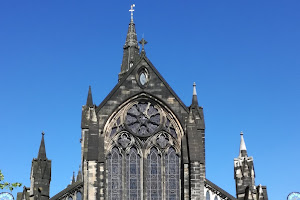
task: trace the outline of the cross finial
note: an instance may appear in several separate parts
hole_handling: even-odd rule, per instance
[[[142,46],[142,51],[144,51],[144,46],[148,43],[143,37],[140,42],[139,40],[139,42]]]
[[[131,12],[131,21],[133,21],[133,15],[134,9],[133,9],[135,6],[135,4],[132,4],[131,7],[132,8],[128,11]]]

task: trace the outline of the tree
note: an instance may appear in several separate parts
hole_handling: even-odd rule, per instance
[[[14,188],[19,187],[23,184],[16,182],[17,183],[12,183],[4,182],[4,176],[1,171],[0,169],[0,189],[9,189],[11,192]]]

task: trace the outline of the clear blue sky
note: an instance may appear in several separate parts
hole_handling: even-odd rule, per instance
[[[148,57],[187,106],[191,103],[193,81],[197,83],[199,105],[204,107],[206,127],[206,152],[207,178],[225,190],[235,196],[235,184],[233,174],[233,159],[238,156],[240,139],[239,132],[243,131],[249,155],[253,156],[256,174],[256,184],[267,185],[270,200],[283,200],[292,191],[300,191],[299,154],[300,128],[300,0],[236,0],[154,1],[101,1],[97,0],[81,1],[67,0],[27,1],[1,0],[0,5],[0,72],[1,110],[0,115],[1,141],[0,168],[9,182],[19,181],[29,187],[31,183],[29,179],[32,159],[37,156],[42,130],[46,133],[45,138],[47,157],[52,160],[51,197],[70,184],[73,170],[77,172],[81,157],[79,141],[80,137],[81,106],[85,103],[89,84],[92,86],[94,101],[98,106],[117,82],[130,15],[128,11],[132,3],[136,4],[134,16],[139,40],[144,35],[147,41],[146,50]],[[21,187],[12,194],[22,191]]]

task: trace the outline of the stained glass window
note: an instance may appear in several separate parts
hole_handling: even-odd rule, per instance
[[[82,196],[81,192],[77,192],[76,195],[76,200],[82,200]]]
[[[180,199],[180,197],[179,190],[180,192],[179,184],[180,180],[179,157],[176,153],[173,147],[168,150],[168,152],[165,157],[165,163],[166,163],[165,167],[166,187],[166,199],[171,200],[176,200]]]
[[[147,187],[148,199],[151,200],[161,200],[162,198],[162,181],[161,176],[162,178],[161,169],[161,158],[156,148],[152,148],[150,151],[150,155],[149,153],[147,160],[148,164],[147,177]]]
[[[127,198],[130,200],[140,200],[141,198],[141,185],[140,178],[141,180],[140,173],[140,157],[138,154],[136,149],[135,148],[131,148],[129,153],[126,158],[126,171],[127,189],[128,193]]]
[[[106,130],[107,134],[105,140],[106,144],[115,146],[111,151],[107,153],[106,161],[107,177],[106,195],[107,199],[112,200],[126,199],[127,200],[139,200],[143,198],[144,192],[147,200],[159,200],[163,199],[172,200],[179,200],[181,191],[180,184],[180,156],[176,154],[175,146],[179,144],[176,140],[180,141],[181,131],[180,127],[177,123],[176,118],[165,110],[165,109],[157,103],[143,99],[140,101],[133,102],[126,106],[116,113],[109,123]],[[156,145],[150,151],[146,158],[143,158],[137,153],[141,151],[142,155],[150,150],[146,148],[150,145]]]
[[[208,190],[206,193],[206,200],[210,200],[210,194]]]
[[[111,153],[107,158],[108,181],[108,199],[113,200],[117,200],[122,199],[122,157],[120,154],[119,150],[115,147],[114,147],[111,152]]]

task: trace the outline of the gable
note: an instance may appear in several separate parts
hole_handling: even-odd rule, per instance
[[[140,60],[134,65],[120,81],[110,93],[97,108],[96,111],[98,117],[99,123],[99,128],[103,130],[103,128],[109,116],[122,104],[132,98],[142,93],[148,94],[154,99],[156,99],[161,102],[169,108],[177,118],[183,127],[184,127],[185,118],[187,117],[188,109],[176,94],[171,88],[161,75],[152,64],[145,56],[142,56]],[[140,83],[139,76],[143,70],[145,72],[148,74],[148,82],[144,85]]]

